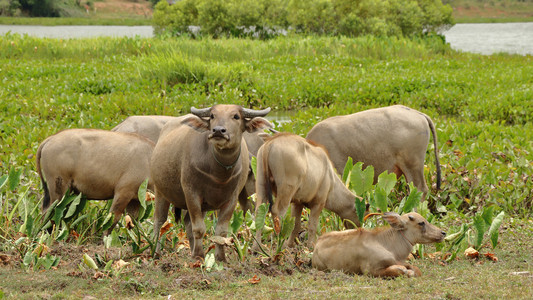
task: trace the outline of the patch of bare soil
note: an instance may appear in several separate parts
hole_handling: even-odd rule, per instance
[[[143,16],[148,17],[152,15],[152,7],[150,2],[142,0],[106,0],[101,2],[93,2],[93,11],[96,13],[108,13]]]
[[[477,17],[494,18],[517,17],[533,17],[533,11],[523,10],[515,10],[507,8],[506,9],[498,7],[486,5],[481,6],[459,6],[453,7],[453,13],[455,17]]]

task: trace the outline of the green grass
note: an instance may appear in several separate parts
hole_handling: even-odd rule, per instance
[[[138,297],[174,296],[209,297],[235,295],[242,298],[261,297],[295,297],[316,298],[335,293],[343,297],[393,297],[398,293],[414,298],[527,298],[531,293],[531,277],[508,274],[517,271],[531,271],[533,226],[531,222],[533,192],[533,104],[533,57],[501,54],[489,56],[455,52],[437,36],[415,39],[361,37],[354,39],[318,37],[288,37],[265,41],[222,39],[103,38],[62,40],[5,35],[0,37],[0,130],[0,176],[21,172],[20,182],[0,189],[0,255],[8,255],[6,266],[0,269],[0,277],[9,279],[0,284],[0,293],[15,298],[78,298],[90,295],[101,299],[115,295]],[[42,140],[61,129],[81,127],[111,129],[128,115],[147,114],[183,115],[192,107],[210,106],[216,103],[234,103],[254,108],[271,106],[275,112],[288,112],[293,120],[277,128],[303,135],[315,124],[326,117],[392,104],[404,104],[428,114],[436,123],[443,174],[443,191],[431,190],[428,202],[437,217],[435,222],[450,233],[456,232],[463,222],[471,222],[474,215],[489,207],[506,212],[499,245],[495,250],[499,263],[467,261],[460,252],[457,260],[441,265],[440,260],[415,259],[425,276],[418,279],[381,280],[360,276],[316,272],[304,264],[310,259],[305,249],[284,253],[282,262],[262,264],[256,256],[247,255],[244,262],[240,262],[231,248],[230,263],[221,271],[207,271],[189,267],[189,250],[172,248],[157,262],[145,256],[132,253],[129,236],[121,230],[123,247],[105,250],[96,226],[103,221],[102,203],[91,202],[83,213],[89,217],[77,226],[88,232],[79,242],[72,234],[63,242],[50,242],[53,255],[62,258],[56,270],[32,271],[23,266],[24,254],[36,245],[19,239],[29,211],[37,214],[42,191],[35,169],[35,151]],[[93,280],[94,271],[79,267],[83,253],[128,261],[132,265],[119,272],[100,271],[108,277]],[[429,183],[434,183],[435,169],[430,147],[427,157],[425,174]],[[335,220],[324,212],[320,227],[327,231],[336,229]],[[255,275],[261,277],[260,283],[254,286],[247,281]],[[406,185],[400,183],[398,197],[405,193]],[[141,226],[150,231],[150,219]]]

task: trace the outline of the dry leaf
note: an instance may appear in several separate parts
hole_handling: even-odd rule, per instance
[[[167,220],[163,225],[160,230],[160,237],[166,233],[168,231],[169,231],[172,226],[173,226],[171,222]]]
[[[113,263],[113,267],[115,270],[120,269],[129,265],[131,264],[128,262],[126,262],[121,259]]]
[[[274,219],[274,231],[279,235],[281,230],[281,226],[279,217],[276,216]]]
[[[129,230],[133,229],[134,228],[134,224],[130,216],[128,215],[126,215],[124,219],[125,221],[125,227]]]
[[[475,259],[479,257],[479,252],[473,248],[471,247],[470,247],[465,250],[464,255],[468,258]]]
[[[233,245],[233,238],[231,237],[228,238],[220,236],[213,236],[208,239],[218,245],[229,246]]]
[[[484,254],[485,257],[494,262],[498,262],[498,258],[496,257],[494,253],[492,253],[488,252]]]
[[[104,278],[105,276],[105,274],[99,271],[98,271],[93,275],[93,279],[97,280],[98,279]]]
[[[248,280],[248,282],[252,284],[256,284],[260,282],[261,279],[256,275],[253,276],[253,277]]]
[[[530,275],[530,272],[528,271],[520,271],[516,272],[511,272],[510,275],[521,276],[525,276]]]
[[[4,254],[0,254],[0,261],[3,265],[7,265],[9,263],[10,259],[10,257],[8,255]]]
[[[450,139],[446,141],[446,144],[451,147],[453,144],[453,140]]]
[[[152,193],[147,191],[146,194],[145,201],[155,201],[155,195]]]
[[[200,268],[202,265],[204,263],[200,260],[195,261],[197,262],[191,263],[193,262],[189,263],[189,267],[192,268]]]

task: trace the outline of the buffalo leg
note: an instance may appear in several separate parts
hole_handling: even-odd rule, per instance
[[[300,231],[301,227],[301,216],[303,209],[303,205],[301,204],[292,203],[292,209],[291,216],[295,218],[295,225],[290,237],[287,241],[285,245],[290,248],[295,246],[295,241],[297,236]]]
[[[215,230],[215,235],[225,237],[227,236],[229,223],[235,209],[236,205],[236,201],[234,200],[227,203],[219,210],[218,219],[217,224]],[[224,246],[217,244],[215,250],[215,258],[219,261],[226,261]]]
[[[154,214],[154,224],[153,239],[156,243],[154,255],[156,257],[160,257],[160,247],[161,249],[160,240],[160,230],[162,226],[166,221],[168,217],[168,215],[170,204],[171,203],[166,200],[156,193],[155,205]]]
[[[406,275],[409,277],[413,277],[414,275],[414,271],[407,268],[403,265],[402,265],[396,264],[398,265],[392,265],[388,267],[377,270],[373,272],[372,273],[373,276],[380,277],[396,277],[404,275]]]
[[[187,233],[189,240],[193,258],[199,258],[203,259],[205,256],[203,249],[203,238],[206,232],[206,228],[204,218],[205,215],[202,211],[201,204],[203,201],[200,196],[187,195],[187,193],[185,197],[187,204],[187,215],[185,219],[186,227],[187,229],[187,223],[190,223],[190,230],[187,230]]]
[[[113,213],[114,217],[113,223],[111,227],[107,232],[106,235],[109,235],[116,226],[116,225],[122,216],[126,208],[130,202],[135,196],[133,193],[126,191],[122,190],[118,190],[115,193],[112,204],[110,210]]]
[[[322,200],[314,202],[318,204],[316,204],[310,207],[310,215],[308,225],[308,241],[307,243],[309,248],[313,248],[316,240],[317,230],[320,215],[322,210],[323,210],[324,204],[326,200],[324,199]]]

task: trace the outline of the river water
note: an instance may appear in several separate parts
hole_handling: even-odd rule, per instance
[[[528,23],[493,23],[471,24],[458,24],[443,33],[453,49],[468,52],[487,54],[502,52],[525,55],[533,55],[533,22]],[[102,36],[107,36],[118,37],[122,36],[133,37],[137,36],[144,37],[153,37],[153,30],[151,26],[46,26],[24,25],[0,25],[0,35],[4,35],[8,32],[40,37],[59,38],[63,39],[72,38],[78,38]]]

